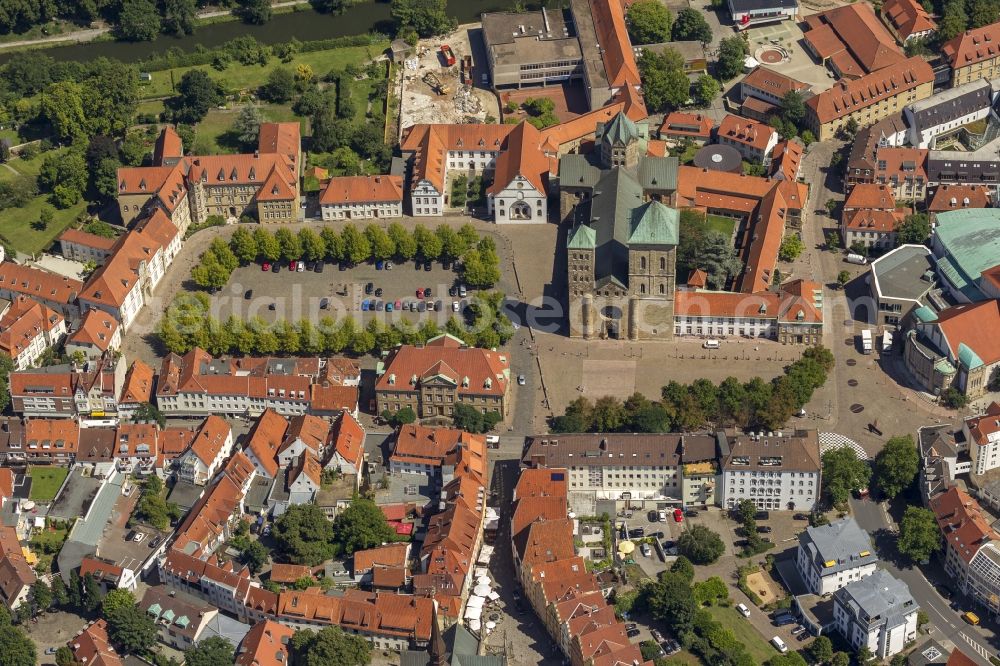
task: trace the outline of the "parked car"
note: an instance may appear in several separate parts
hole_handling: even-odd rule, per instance
[[[664,534],[662,531],[656,531],[648,534],[647,537],[657,539],[663,538]]]
[[[630,630],[638,628],[636,623],[627,623],[626,622],[625,627],[627,631]]]
[[[149,542],[149,548],[154,548],[154,549],[162,543],[163,539],[164,538],[159,536]]]
[[[395,310],[399,310],[402,308],[402,304],[400,300],[398,298],[394,303],[394,308]]]
[[[320,309],[328,309],[329,305],[329,299],[327,298],[322,298],[320,302]]]
[[[386,302],[385,309],[386,312],[392,312],[394,309],[394,304],[391,302]]]
[[[374,291],[374,285],[372,282],[368,282],[365,286],[365,294],[367,295],[371,295]]]
[[[655,629],[651,629],[650,633],[652,638],[655,642],[659,643],[664,641],[664,637],[659,631]]]
[[[487,435],[485,441],[488,448],[492,448],[494,449],[499,448],[500,441],[500,437],[497,435]]]
[[[271,267],[271,272],[276,274],[280,273],[281,267],[282,266],[278,263],[274,263]]]
[[[391,270],[393,267],[391,260],[386,260],[384,269],[387,270]]]
[[[783,626],[795,623],[795,618],[791,615],[782,615],[776,616],[773,620],[773,624],[776,626]]]
[[[679,642],[673,639],[670,639],[661,644],[661,646],[664,650],[667,656],[673,655],[681,650],[681,646]]]
[[[458,312],[460,308],[460,303],[457,301],[453,301],[452,304],[452,311],[454,312]]]
[[[696,517],[700,514],[697,510],[689,509],[684,512],[685,517]]]
[[[788,647],[780,637],[776,636],[769,640],[773,646],[781,653],[785,653],[788,651]]]
[[[142,542],[145,538],[146,537],[145,533],[140,532],[136,532],[132,539],[133,542],[138,543]]]
[[[307,261],[305,265],[305,270],[309,272],[311,272],[314,270],[316,262],[312,261]]]
[[[377,297],[381,297],[384,293],[382,288],[376,288],[373,294]]]
[[[378,260],[375,265],[376,269],[377,270],[381,271],[384,267],[384,261],[382,260]]]
[[[316,261],[315,269],[314,269],[316,273],[323,273],[325,264],[326,263],[322,261],[318,261],[317,263]]]
[[[431,287],[426,287],[424,290],[424,297],[427,298],[431,298],[432,296],[432,291]]]
[[[269,536],[271,533],[271,526],[270,524],[266,524],[263,528],[261,532],[262,537],[263,536]]]
[[[661,544],[661,545],[665,550],[668,549],[675,547],[675,541],[671,540],[664,540]]]
[[[797,513],[793,515],[794,520],[808,520],[809,518],[808,514],[802,513]]]
[[[755,515],[755,520],[759,521],[768,520],[769,518],[769,511],[758,511]]]
[[[640,549],[643,556],[648,557],[651,555],[651,550],[649,544],[644,542],[641,546]]]
[[[640,631],[637,629],[627,630],[627,637],[630,638],[634,638],[640,635]]]
[[[376,302],[376,308],[375,306],[376,311],[383,311],[384,309],[384,305],[383,301],[380,300]]]
[[[774,530],[769,526],[758,526],[756,529],[757,533],[770,533]]]
[[[448,289],[449,296],[455,297],[458,296],[458,288],[455,286],[453,286]]]
[[[459,286],[459,296],[464,299],[467,295],[467,290],[466,286],[463,284]]]
[[[267,262],[266,262],[262,264],[262,272],[266,272],[271,270],[271,264]]]
[[[645,531],[643,527],[638,527],[632,529],[628,531],[628,536],[633,539],[637,538],[641,538],[645,536]]]
[[[427,307],[427,305],[425,301],[419,301],[417,304],[417,311],[422,313],[426,311]]]
[[[667,518],[666,511],[664,510],[660,510],[656,512],[658,522],[666,522]]]
[[[366,299],[362,301],[361,308],[362,311],[367,311],[369,310],[369,306],[370,300]]]
[[[424,271],[428,272],[432,270],[432,262],[430,261],[425,261],[423,265],[423,267]]]
[[[517,378],[517,381],[518,385],[522,386],[526,385],[526,379],[525,375],[521,374],[519,374]]]
[[[276,309],[276,304],[273,302],[268,305],[268,310],[271,311],[275,311]]]
[[[253,289],[249,289],[245,292],[244,296],[245,300],[250,300],[253,296]]]
[[[53,647],[48,647],[50,648],[46,648],[45,653],[47,655],[52,655],[56,653],[57,652],[57,648]]]
[[[416,297],[419,298],[423,298],[424,296],[424,288],[417,288],[416,291]]]
[[[683,513],[681,509],[678,508],[674,510],[673,515],[674,520],[677,524],[683,522]]]
[[[739,603],[736,607],[737,611],[746,618],[750,618],[750,611],[748,607],[743,603]]]

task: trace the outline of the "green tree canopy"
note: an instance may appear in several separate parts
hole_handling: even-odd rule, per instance
[[[276,542],[278,551],[294,563],[315,566],[334,556],[334,527],[319,507],[313,504],[291,505],[288,510],[274,522],[273,536]]]
[[[892,499],[911,485],[917,474],[919,465],[919,455],[914,441],[911,435],[892,437],[876,456],[874,461],[872,478],[874,486],[878,488],[885,497]]]
[[[366,549],[396,540],[396,533],[388,524],[385,515],[373,501],[365,498],[356,497],[346,509],[336,516],[333,524],[334,542],[338,555],[345,556],[351,555],[356,551]]]
[[[170,100],[170,104],[174,111],[175,119],[180,122],[193,124],[202,120],[211,108],[219,104],[222,99],[222,87],[201,69],[195,69],[187,72],[182,76],[178,86],[178,95]]]
[[[682,533],[677,542],[678,551],[693,563],[699,565],[710,564],[716,561],[724,551],[724,545],[719,535],[704,525],[698,524],[690,527]]]
[[[640,75],[643,85],[644,97],[647,106],[651,111],[666,112],[674,110],[686,104],[690,96],[690,82],[685,72],[683,58],[673,49],[667,48],[659,53],[649,50],[644,50],[638,61]]]
[[[638,0],[629,5],[626,16],[627,27],[631,41],[633,45],[654,44],[670,41],[673,22],[673,16],[666,6],[657,0]]]
[[[721,81],[728,81],[743,72],[744,64],[748,49],[746,40],[740,34],[720,40],[719,53],[715,71]]]
[[[662,572],[657,581],[649,586],[647,594],[648,605],[654,617],[664,622],[673,630],[678,633],[687,630],[693,621],[697,606],[689,581],[682,573]]]
[[[219,636],[212,636],[202,640],[184,652],[184,662],[186,666],[219,666],[233,663],[234,657],[234,647],[228,640]]]
[[[677,558],[668,570],[673,573],[678,574],[684,578],[689,582],[693,580],[695,573],[694,566],[688,558],[682,555],[677,557]]]
[[[871,468],[866,461],[858,459],[856,452],[850,446],[827,450],[822,457],[822,480],[824,492],[833,505],[842,505],[847,501],[851,492],[867,487],[871,474]]]
[[[0,626],[0,666],[34,666],[36,662],[36,648],[34,643],[20,627],[11,626],[10,623]]]
[[[679,11],[673,26],[673,41],[699,41],[706,45],[712,41],[712,33],[711,28],[702,13],[692,8],[684,8]]]
[[[298,630],[292,637],[290,642],[294,664],[304,666],[364,666],[371,661],[371,644],[362,637],[346,633],[339,627],[326,627],[316,632],[309,630]]]
[[[896,234],[896,239],[897,245],[910,244],[921,244],[925,243],[930,235],[931,228],[929,218],[926,213],[914,213],[906,217],[897,229]]]
[[[710,75],[702,74],[696,81],[692,89],[692,93],[696,104],[703,107],[709,107],[722,88],[718,81]]]
[[[279,103],[286,103],[292,99],[296,91],[296,83],[294,75],[290,69],[283,67],[275,67],[269,74],[267,80],[262,89],[262,93],[265,99],[272,102]]]
[[[155,4],[150,0],[123,0],[120,7],[115,33],[118,38],[125,41],[152,41],[159,34],[161,27],[161,19]]]
[[[899,552],[905,555],[915,562],[922,562],[928,560],[932,554],[941,547],[941,535],[933,512],[918,506],[907,506],[900,524],[900,531],[897,545]]]
[[[400,28],[410,27],[416,31],[419,36],[425,38],[445,33],[453,29],[456,23],[447,13],[447,0],[391,0],[391,15]]]

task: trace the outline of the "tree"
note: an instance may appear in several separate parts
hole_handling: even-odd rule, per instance
[[[698,41],[708,45],[712,40],[712,33],[711,28],[701,12],[690,8],[684,8],[678,12],[676,20],[673,25],[673,41]]]
[[[272,15],[271,0],[237,0],[238,7],[236,11],[237,15],[246,23],[261,25],[269,21]]]
[[[897,245],[911,244],[924,244],[930,235],[931,230],[928,215],[924,213],[916,213],[907,216],[896,230],[896,241]]]
[[[807,649],[809,655],[816,664],[827,664],[833,659],[833,648],[831,640],[826,636],[819,636],[811,642]]]
[[[659,0],[637,0],[628,7],[626,18],[628,32],[633,45],[654,44],[670,41],[673,19],[672,13]]]
[[[305,227],[299,231],[298,236],[304,257],[310,261],[320,261],[325,257],[327,249],[323,238],[309,227]]]
[[[290,642],[293,655],[293,663],[305,666],[327,666],[333,664],[340,666],[366,666],[370,661],[371,644],[360,636],[346,633],[338,626],[325,627],[317,632],[310,630],[299,630],[294,633]]]
[[[447,0],[391,0],[391,14],[397,25],[401,28],[413,28],[421,38],[425,38],[445,33],[453,29],[455,22],[447,13]]]
[[[689,582],[693,580],[695,573],[694,565],[684,556],[678,556],[677,558],[671,566],[669,570],[672,573],[678,574],[684,578]]]
[[[80,663],[76,661],[72,652],[68,646],[62,646],[57,649],[55,656],[56,666],[80,666]]]
[[[873,653],[867,645],[863,645],[857,652],[855,656],[856,662],[861,666],[867,666],[873,661],[874,657]]]
[[[696,266],[702,268],[707,274],[707,283],[713,289],[723,289],[730,278],[738,274],[741,269],[741,265],[730,240],[720,233],[712,231],[705,234],[703,242],[699,252],[694,258]]]
[[[895,498],[898,494],[910,486],[917,474],[919,465],[919,455],[914,441],[911,435],[892,437],[875,457],[872,476],[874,485],[879,488],[884,496],[889,499]]]
[[[940,403],[951,409],[962,409],[968,404],[968,400],[967,396],[957,389],[953,387],[950,387],[941,393],[940,398]]]
[[[364,262],[372,257],[372,249],[367,237],[362,233],[352,223],[346,223],[341,231],[340,237],[340,241],[342,245],[343,259],[352,265]]]
[[[838,284],[842,289],[851,281],[851,274],[847,270],[843,270],[838,273],[837,280]]]
[[[156,625],[150,615],[133,602],[131,605],[124,605],[109,613],[104,611],[103,615],[108,624],[108,633],[110,640],[121,653],[143,653],[155,644],[157,633]]]
[[[186,666],[219,666],[234,663],[234,652],[233,645],[226,639],[219,636],[212,636],[202,640],[185,651],[184,656],[184,662]]]
[[[194,33],[196,24],[196,4],[194,0],[164,0],[164,16],[163,25],[165,32],[171,33],[177,36],[182,36]]]
[[[393,256],[399,260],[405,261],[413,258],[416,254],[417,248],[417,244],[411,233],[404,227],[397,222],[392,222],[388,228],[388,234],[394,245],[394,251]]]
[[[680,537],[677,543],[678,551],[693,563],[698,565],[711,564],[721,556],[724,550],[724,545],[719,535],[703,525],[698,524],[688,528]]]
[[[286,228],[280,228],[275,233],[275,237],[281,249],[281,257],[287,261],[298,261],[302,255],[302,246],[297,235]]]
[[[349,121],[338,117],[336,111],[336,101],[333,95],[328,92],[321,97],[320,101],[312,115],[312,143],[315,150],[322,152],[330,152],[340,147],[348,145],[353,133],[353,127]]]
[[[690,82],[684,70],[684,61],[676,51],[669,47],[659,53],[649,50],[644,50],[638,61],[639,69],[644,91],[644,97],[647,107],[655,111],[667,112],[678,108],[686,103],[690,95]]]
[[[802,122],[805,117],[806,109],[802,93],[796,90],[789,90],[783,97],[781,103],[781,116],[784,121],[793,125],[797,128],[800,127]]]
[[[417,256],[429,261],[435,260],[440,256],[442,249],[442,245],[439,237],[421,224],[417,224],[414,228],[413,233],[413,237],[417,245]]]
[[[351,556],[355,551],[367,549],[385,543],[394,541],[396,536],[394,529],[388,525],[385,515],[373,501],[367,498],[355,497],[347,508],[337,515],[333,523],[334,541],[337,556]]]
[[[80,84],[74,81],[67,80],[56,83],[50,86],[42,95],[39,102],[39,114],[48,121],[59,140],[68,143],[72,143],[86,137],[88,126],[88,121],[83,104],[83,89]]]
[[[34,666],[36,662],[36,646],[23,630],[8,623],[0,627],[0,663],[4,666]]]
[[[31,598],[35,613],[42,613],[49,609],[53,603],[53,594],[51,589],[44,579],[39,578],[31,585]]]
[[[288,510],[274,522],[273,535],[277,545],[277,550],[293,563],[315,566],[334,556],[334,547],[332,542],[334,534],[333,524],[328,520],[322,510],[314,504],[291,505]]]
[[[470,286],[481,288],[491,287],[500,280],[501,272],[497,263],[486,260],[478,250],[474,249],[465,254],[462,264],[462,273],[464,282]]]
[[[123,135],[132,124],[139,98],[138,67],[103,58],[95,59],[91,66],[93,74],[82,82],[84,110],[88,121],[89,132],[113,136]]]
[[[722,39],[719,44],[719,53],[716,68],[716,73],[721,80],[728,81],[743,72],[744,64],[748,49],[747,41],[741,36],[737,35],[732,37]]]
[[[724,581],[719,576],[713,576],[703,581],[694,584],[692,589],[696,602],[702,605],[711,605],[718,601],[728,598],[728,589]]]
[[[997,22],[1000,17],[1000,5],[994,0],[972,0],[968,3],[969,21],[969,28],[977,28]]]
[[[178,85],[178,95],[170,101],[176,119],[181,122],[194,124],[202,120],[210,109],[222,102],[222,87],[202,70],[195,69],[187,72],[183,75]]]
[[[260,127],[264,120],[259,108],[253,104],[242,107],[233,125],[233,130],[236,134],[239,141],[246,146],[252,146],[257,144],[259,135]]]
[[[375,224],[367,224],[364,230],[364,234],[369,243],[371,252],[370,257],[376,260],[384,260],[389,259],[394,255],[395,245],[387,233],[382,227]]]
[[[900,553],[905,555],[915,562],[923,562],[929,559],[931,555],[941,547],[941,534],[938,528],[934,514],[929,510],[916,506],[907,506],[900,524],[900,531],[897,545]]]
[[[66,607],[69,602],[69,595],[67,587],[61,575],[57,575],[52,578],[51,588],[52,594],[52,604],[60,608]]]
[[[272,102],[281,104],[286,103],[294,96],[296,89],[296,84],[294,75],[289,69],[282,67],[276,67],[269,74],[266,82],[262,89],[262,93],[264,98]]]
[[[51,193],[50,201],[58,208],[65,209],[77,203],[82,197],[87,185],[87,170],[83,152],[78,150],[72,150],[64,154],[52,153],[46,156],[42,164],[38,177],[38,184],[41,189]]]
[[[251,572],[256,575],[261,571],[268,558],[268,551],[259,541],[251,540],[241,552],[241,561],[248,566]]]
[[[797,234],[792,234],[787,236],[782,240],[779,251],[779,259],[783,261],[793,261],[799,257],[804,248],[804,244]]]
[[[161,27],[161,20],[155,4],[150,0],[123,0],[119,11],[117,25],[115,31],[117,38],[124,41],[152,41],[159,34]]]
[[[706,74],[702,74],[696,81],[692,90],[692,94],[696,104],[705,107],[710,106],[712,102],[721,90],[721,86],[716,79]]]
[[[206,252],[201,257],[200,263],[191,270],[191,276],[194,283],[198,286],[204,289],[220,289],[228,283],[231,274],[220,262],[218,256],[211,252]]]
[[[100,586],[91,574],[87,573],[82,577],[80,587],[81,591],[80,598],[80,604],[86,613],[91,613],[95,611],[100,607],[102,598],[102,591]]]
[[[104,617],[127,608],[133,606],[137,603],[134,595],[129,591],[125,589],[114,589],[109,591],[102,601],[101,606],[101,612]]]
[[[807,662],[805,660],[798,652],[792,651],[785,653],[770,657],[765,663],[765,666],[807,666]]]
[[[967,29],[969,22],[965,9],[965,2],[952,2],[943,3],[944,8],[943,15],[938,25],[937,36],[941,43],[946,42],[961,34]]]
[[[822,457],[822,476],[823,490],[833,505],[841,505],[846,502],[851,492],[867,487],[871,474],[871,468],[866,461],[858,459],[856,452],[851,448],[846,446],[826,451]]]
[[[659,579],[649,586],[648,599],[648,605],[654,617],[663,621],[672,629],[678,633],[689,628],[694,618],[696,610],[696,604],[689,580],[679,573],[665,572],[660,574]]]
[[[270,262],[277,261],[281,256],[281,246],[276,237],[267,229],[262,227],[257,227],[253,233],[255,242],[256,242],[258,254],[264,259]]]
[[[234,232],[230,240],[230,247],[241,265],[247,265],[255,260],[258,255],[258,247],[253,233],[244,226],[239,226]]]
[[[411,423],[416,422],[416,415],[413,409],[409,407],[404,407],[392,413],[387,410],[382,412],[381,417],[387,422],[394,427]]]
[[[850,657],[848,653],[840,651],[834,654],[830,661],[831,666],[850,666]]]

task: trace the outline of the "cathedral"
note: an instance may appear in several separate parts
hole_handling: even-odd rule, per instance
[[[678,159],[647,155],[648,125],[630,120],[623,112],[597,127],[594,150],[588,154],[570,154],[560,158],[559,173],[562,218],[571,225],[567,239],[567,259],[569,331],[571,337],[668,340],[674,337],[674,310],[679,217],[677,209],[668,206],[677,187]]]

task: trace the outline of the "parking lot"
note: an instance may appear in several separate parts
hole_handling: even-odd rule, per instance
[[[306,318],[315,322],[326,315],[337,319],[347,316],[355,317],[362,326],[374,317],[388,323],[401,320],[405,315],[395,306],[418,302],[441,304],[441,311],[423,312],[406,310],[405,317],[416,324],[430,317],[443,326],[455,312],[453,302],[469,304],[475,292],[469,290],[465,298],[449,296],[449,290],[459,286],[459,276],[453,268],[444,268],[440,262],[432,263],[430,271],[418,261],[402,264],[393,264],[391,269],[378,269],[375,264],[366,263],[341,270],[337,264],[324,264],[323,271],[290,271],[287,264],[282,264],[280,272],[265,271],[257,264],[236,268],[226,288],[211,297],[214,316],[223,321],[232,314],[244,320],[260,317],[269,322],[285,319],[295,321]],[[366,300],[373,306],[380,300],[382,308],[362,309]],[[431,296],[417,297],[417,291],[430,288]],[[371,294],[365,292],[368,283],[372,283]],[[393,305],[392,312],[385,312],[388,303]]]
[[[134,509],[139,497],[139,489],[134,487],[129,496],[120,496],[115,504],[112,515],[97,546],[97,555],[110,560],[123,567],[138,570],[142,564],[154,552],[150,545],[158,538],[163,539],[166,535],[147,526],[137,526],[135,531],[145,535],[140,542],[125,539],[132,530],[127,525],[128,519]]]

